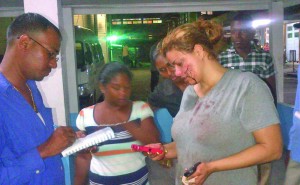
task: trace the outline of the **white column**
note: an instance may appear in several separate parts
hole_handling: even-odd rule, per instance
[[[283,102],[283,98],[284,98],[283,94],[284,86],[283,82],[284,82],[283,58],[284,47],[283,44],[283,24],[284,12],[283,3],[282,1],[279,1],[275,2],[271,2],[270,5],[270,17],[272,20],[270,27],[270,48],[275,66],[276,72],[277,70],[276,78],[277,94],[277,98],[278,102]]]
[[[52,71],[48,77],[44,78],[44,80],[38,83],[37,83],[43,97],[44,103],[45,101],[46,106],[52,108],[53,117],[55,124],[61,125],[66,125],[67,120],[66,119],[65,99],[64,95],[63,86],[63,76],[62,72],[61,59],[58,61],[58,65],[56,69]],[[59,28],[60,23],[59,14],[61,14],[61,0],[46,0],[48,1],[40,0],[24,0],[24,9],[25,13],[29,12],[33,12],[38,13],[42,15],[48,19]]]

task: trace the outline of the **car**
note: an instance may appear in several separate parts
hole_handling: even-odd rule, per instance
[[[98,36],[90,29],[78,26],[74,26],[75,34],[75,40],[76,60],[77,74],[76,72],[78,89],[79,99],[79,108],[81,109],[88,106],[95,104],[101,95],[98,84],[98,79],[97,79],[99,72],[101,68],[105,63],[101,45],[100,44]]]

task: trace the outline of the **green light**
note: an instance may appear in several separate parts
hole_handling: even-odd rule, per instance
[[[118,47],[122,47],[122,45],[116,44],[111,44],[111,46]]]
[[[110,36],[106,38],[108,39],[106,40],[110,41],[114,41],[118,40],[118,36]]]

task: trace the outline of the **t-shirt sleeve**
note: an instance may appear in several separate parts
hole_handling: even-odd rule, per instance
[[[85,130],[84,121],[84,115],[85,111],[84,110],[86,109],[82,109],[79,113],[76,119],[76,127],[80,130],[84,131]]]
[[[260,129],[264,128],[273,124],[278,124],[279,122],[278,116],[276,108],[274,104],[272,95],[268,87],[262,80],[255,76],[252,76],[248,84],[248,86],[245,92],[241,97],[240,105],[238,107],[240,114],[240,119],[244,128],[250,132]]]
[[[152,117],[154,116],[153,112],[150,107],[148,103],[141,101],[135,101],[133,107],[131,118],[131,120],[132,120],[140,118],[142,122],[145,118]]]

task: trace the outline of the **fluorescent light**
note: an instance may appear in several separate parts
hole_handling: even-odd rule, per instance
[[[265,26],[270,24],[271,20],[269,19],[263,19],[259,20],[254,20],[252,23],[252,27],[255,28],[262,26]]]

